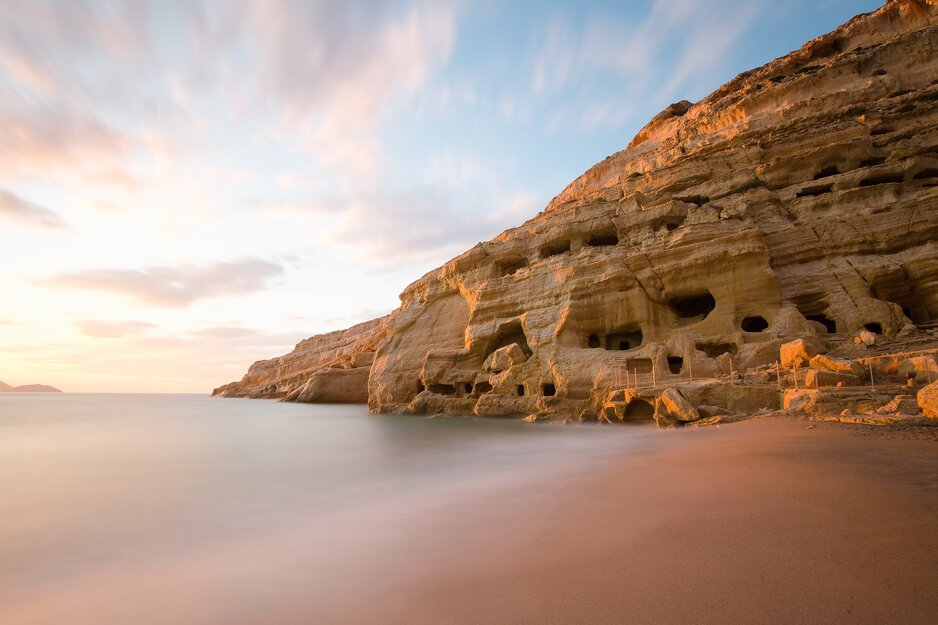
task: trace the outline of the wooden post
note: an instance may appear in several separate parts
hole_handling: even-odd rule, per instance
[[[780,375],[780,364],[777,360],[776,365],[777,380],[778,388],[781,389],[782,387]]]
[[[875,390],[874,376],[872,362],[872,358],[869,362],[869,366],[871,382],[871,390]]]
[[[637,366],[633,368],[633,380],[635,384],[635,388],[637,389],[638,387]]]
[[[689,358],[688,361],[689,374],[690,382],[693,383],[693,377],[692,362],[692,358]]]
[[[653,370],[652,372],[653,376],[653,387],[657,389],[656,376],[656,364],[655,360],[652,360],[652,364]]]
[[[626,378],[626,388],[630,388],[630,378],[629,373],[627,368],[627,366],[625,370]]]

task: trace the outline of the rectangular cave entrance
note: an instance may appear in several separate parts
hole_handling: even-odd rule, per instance
[[[643,334],[640,328],[630,328],[606,335],[605,346],[607,350],[614,350],[623,351],[633,349],[641,346],[643,341]]]
[[[555,384],[551,383],[544,383],[542,386],[542,392],[543,396],[548,397],[556,395],[556,388]]]
[[[629,423],[640,423],[654,420],[655,413],[655,409],[652,403],[646,400],[635,398],[625,408],[623,412],[623,421]]]
[[[696,344],[696,349],[704,353],[711,358],[716,358],[725,354],[736,355],[738,352],[738,348],[734,343],[722,342],[700,342]]]
[[[600,232],[592,233],[587,242],[587,245],[593,247],[614,246],[618,245],[619,241],[618,234],[614,231],[604,231]]]
[[[644,374],[650,374],[653,370],[653,361],[649,358],[632,358],[626,360],[626,366],[631,373]]]
[[[526,259],[518,257],[513,258],[508,258],[500,260],[495,263],[495,269],[496,277],[506,277],[514,274],[521,269],[527,267],[528,264]]]
[[[565,241],[558,241],[548,244],[541,248],[540,253],[540,258],[543,259],[563,254],[571,250],[571,244],[569,240]]]
[[[686,324],[695,323],[703,320],[716,308],[716,301],[708,289],[695,294],[673,298],[668,301],[669,305],[676,314],[681,324]]]
[[[683,368],[684,359],[680,356],[668,356],[667,360],[670,373],[675,375],[680,374]]]
[[[429,384],[428,390],[432,393],[438,394],[446,396],[452,396],[456,394],[456,389],[454,385],[450,384]]]

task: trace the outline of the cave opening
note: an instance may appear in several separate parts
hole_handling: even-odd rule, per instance
[[[418,394],[424,392],[426,389],[425,385],[422,380],[418,380],[417,383],[417,392]]]
[[[710,202],[710,198],[706,196],[694,195],[692,196],[688,196],[678,197],[674,198],[678,201],[690,204],[693,204],[699,207]]]
[[[518,345],[526,357],[530,357],[533,353],[528,343],[527,338],[522,325],[520,321],[515,320],[500,326],[490,341],[487,349],[485,353],[485,359],[498,349],[508,346],[514,343]]]
[[[864,323],[864,327],[866,330],[875,334],[882,334],[883,329],[881,324],[877,322]]]
[[[638,374],[645,374],[652,373],[653,369],[653,361],[649,358],[633,358],[626,361],[626,366],[629,371]]]
[[[454,385],[450,384],[430,384],[429,387],[429,391],[432,393],[438,394],[446,396],[450,396],[455,395],[456,390]]]
[[[630,328],[606,335],[606,350],[614,350],[623,351],[639,347],[643,341],[643,334],[640,328]]]
[[[877,166],[885,164],[886,160],[885,157],[873,156],[862,161],[859,165],[860,168],[863,168]]]
[[[667,232],[672,232],[684,225],[685,219],[682,217],[662,217],[651,222],[651,227],[653,231],[658,232],[663,226]]]
[[[540,257],[544,259],[571,251],[571,244],[569,240],[566,241],[559,241],[548,244],[541,248],[540,253]]]
[[[542,392],[543,396],[548,397],[556,395],[556,388],[555,384],[551,383],[544,383],[542,386]]]
[[[738,351],[738,347],[734,343],[712,342],[702,342],[696,344],[696,349],[704,353],[711,358],[716,358],[725,354],[737,355]]]
[[[872,285],[872,294],[877,299],[896,304],[901,308],[904,315],[915,324],[922,325],[931,323],[932,316],[928,306],[928,300],[917,293],[912,282],[909,277],[907,269],[903,267],[901,272],[893,272],[878,279]]]
[[[464,391],[467,395],[472,393],[473,389],[473,385],[470,383],[465,383],[464,386]]]
[[[527,261],[523,258],[508,258],[496,262],[495,264],[497,276],[504,277],[513,275],[521,269],[527,267]]]
[[[601,232],[597,233],[592,233],[586,244],[592,247],[615,246],[619,244],[619,238],[616,232]]]
[[[597,348],[601,347],[601,342],[599,336],[596,334],[590,334],[588,338],[588,348]]]
[[[825,327],[827,333],[832,334],[837,332],[837,326],[836,321],[823,314],[818,314],[816,315],[804,315],[807,320],[819,323]]]
[[[922,170],[914,175],[912,179],[915,180],[924,180],[932,178],[938,178],[938,169],[932,168],[928,168]]]
[[[903,182],[903,175],[900,173],[889,173],[865,178],[859,181],[858,185],[860,188],[874,186],[882,184],[899,183]]]
[[[741,323],[741,329],[746,332],[751,332],[756,333],[765,331],[769,326],[768,320],[761,316],[750,316],[744,318]]]
[[[623,412],[623,420],[627,422],[642,422],[654,420],[655,410],[653,405],[648,401],[641,399],[634,399],[626,406]]]
[[[837,332],[837,325],[835,320],[829,316],[829,308],[824,293],[811,292],[800,294],[793,298],[793,302],[798,310],[806,320],[815,322],[820,324],[825,328],[827,333],[832,334]]]
[[[670,299],[669,304],[677,314],[680,319],[686,323],[691,322],[703,321],[716,307],[716,301],[708,290],[698,294]]]
[[[829,184],[813,187],[807,187],[803,189],[796,194],[796,198],[809,197],[814,197],[826,194],[831,192],[833,185]]]
[[[518,397],[519,396],[525,396],[525,387],[523,384],[519,384],[516,389]]]
[[[492,385],[488,382],[482,381],[476,383],[474,389],[474,394],[478,396],[493,390]]]
[[[681,373],[683,366],[683,357],[679,356],[668,356],[667,360],[670,373],[677,375]]]
[[[823,168],[817,172],[813,178],[815,180],[817,180],[831,176],[840,174],[841,173],[838,167],[834,165],[830,165]]]

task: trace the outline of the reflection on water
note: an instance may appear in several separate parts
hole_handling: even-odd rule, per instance
[[[617,428],[535,425],[506,420],[436,419],[369,415],[363,407],[302,405],[181,395],[52,395],[0,394],[0,622],[64,623],[149,622],[196,623],[273,622],[273,613],[291,613],[289,606],[324,617],[336,592],[393,577],[410,531],[430,532],[441,550],[474,508],[473,497],[522,480],[548,480],[585,469],[585,460],[616,453],[654,433]]]

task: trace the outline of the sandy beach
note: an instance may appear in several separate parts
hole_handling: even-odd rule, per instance
[[[329,616],[345,623],[798,623],[934,623],[938,613],[938,447],[933,440],[908,440],[879,433],[805,421],[763,419],[715,429],[676,433],[667,444],[556,484],[544,484],[540,492],[512,493],[504,503],[510,512],[491,502],[458,512],[473,520],[430,562],[404,568],[412,583],[370,597],[358,610]]]
[[[119,547],[124,556],[96,563],[96,547],[67,568],[50,563],[0,568],[6,582],[0,593],[0,622],[7,624],[175,623],[243,625],[259,623],[403,624],[836,623],[934,623],[938,608],[938,448],[930,427],[911,433],[785,418],[762,418],[720,427],[663,431],[602,426],[596,436],[582,426],[535,425],[563,444],[553,458],[542,454],[497,470],[448,475],[427,465],[420,488],[374,492],[319,517],[296,511],[280,525],[261,525],[231,537],[220,531],[191,542],[175,537],[169,547],[159,547],[158,536],[180,536],[183,521],[174,513],[136,540],[157,541],[137,555],[130,544]],[[587,433],[581,446],[566,446],[566,440]],[[116,524],[110,535],[128,531]],[[94,538],[103,548],[112,539]]]

